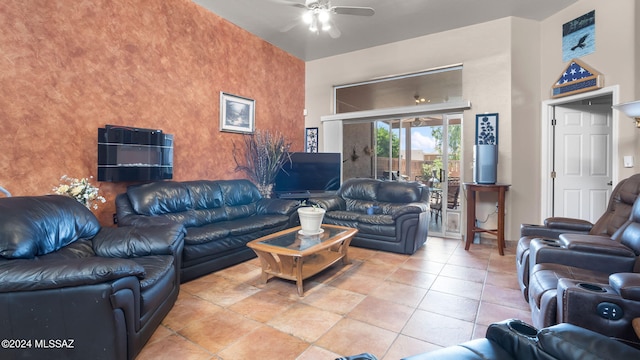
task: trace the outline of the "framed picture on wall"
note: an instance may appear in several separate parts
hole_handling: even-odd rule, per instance
[[[317,127],[313,127],[311,128],[306,128],[305,139],[305,152],[312,153],[317,153],[318,151],[318,129]]]
[[[250,99],[222,92],[220,94],[220,130],[223,131],[245,133],[253,133],[255,128],[255,101]]]
[[[490,114],[476,114],[476,134],[475,145],[498,145],[498,113],[494,113]]]

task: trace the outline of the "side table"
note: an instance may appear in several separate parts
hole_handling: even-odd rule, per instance
[[[467,224],[465,250],[469,250],[470,245],[473,240],[475,233],[485,232],[493,235],[497,237],[499,254],[504,256],[505,238],[504,240],[505,194],[511,184],[489,184],[463,183],[466,192],[467,208],[467,214],[466,218]],[[476,192],[498,192],[498,210],[497,229],[487,229],[476,226]]]

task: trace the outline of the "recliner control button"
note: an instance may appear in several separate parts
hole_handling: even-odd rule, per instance
[[[597,311],[598,315],[606,319],[613,320],[618,320],[622,318],[624,314],[623,309],[618,305],[613,303],[607,302],[603,302],[597,305]]]

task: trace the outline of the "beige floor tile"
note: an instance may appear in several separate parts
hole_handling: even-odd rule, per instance
[[[386,354],[381,360],[396,360],[410,356],[418,355],[424,353],[440,349],[443,347],[424,341],[403,335],[400,335],[394,342]]]
[[[227,360],[245,360],[249,359],[272,360],[295,359],[303,353],[310,345],[299,338],[289,335],[267,326],[262,326],[257,329],[239,338],[237,342],[226,348],[219,353],[220,358]],[[241,333],[235,334],[240,335]]]
[[[279,314],[285,311],[292,306],[297,303],[297,301],[276,291],[270,290],[265,290],[256,293],[234,304],[229,306],[229,309],[242,315],[263,323],[268,321]]]
[[[400,268],[411,270],[424,272],[432,274],[437,275],[441,272],[446,262],[437,262],[429,259],[421,258],[409,258]]]
[[[449,264],[445,265],[440,273],[440,275],[458,279],[466,280],[480,283],[484,283],[487,273],[486,271],[470,267]]]
[[[216,353],[237,341],[244,334],[254,330],[260,326],[260,323],[246,318],[229,310],[223,310],[211,316],[195,322],[193,322],[184,328],[178,331],[180,335],[212,353]]]
[[[324,359],[328,360],[335,359],[341,357],[341,355],[319,347],[315,346],[311,346],[300,355],[296,360],[315,360]]]
[[[306,296],[301,301],[319,308],[339,314],[344,315],[350,311],[363,300],[366,296],[359,293],[330,286],[325,286]]]
[[[314,307],[309,305],[300,303],[293,306],[281,314],[271,320],[266,324],[283,332],[297,337],[308,342],[314,342],[338,322],[342,319],[341,315]]]
[[[420,271],[411,270],[403,268],[398,268],[387,280],[422,288],[429,289],[432,285],[436,278],[436,275]]]
[[[484,302],[480,303],[476,324],[489,325],[492,323],[512,318],[519,319],[527,323],[531,324],[531,312],[529,311],[519,309],[512,307]]]
[[[483,284],[470,281],[440,276],[435,281],[431,288],[433,290],[450,294],[469,298],[479,300],[482,294]]]
[[[482,301],[491,303],[503,305],[520,309],[526,311],[530,310],[529,304],[524,300],[522,293],[520,290],[499,287],[497,286],[486,284],[483,293],[482,297]]]
[[[384,281],[381,285],[371,292],[370,296],[386,300],[415,308],[422,300],[427,292],[424,288],[412,286],[391,281]]]
[[[370,352],[382,360],[392,360],[483,337],[489,324],[511,318],[518,318],[530,323],[531,317],[528,305],[521,295],[515,273],[515,242],[500,257],[494,242],[472,245],[470,251],[465,251],[461,240],[429,237],[425,245],[411,256],[353,247],[349,250],[351,265],[339,263],[304,282],[304,296],[298,296],[295,282],[274,278],[264,284],[260,281],[261,267],[257,258],[182,284],[180,294],[173,308],[155,332],[137,359],[202,359],[213,360],[254,359],[334,359],[338,357]]]
[[[388,349],[396,338],[396,333],[366,323],[351,319],[345,318],[339,322],[315,343],[316,345],[345,356],[368,352],[380,358]]]
[[[402,334],[441,346],[449,346],[470,340],[473,332],[474,323],[457,319],[450,317],[421,310],[417,310],[402,331]]]
[[[159,341],[149,344],[147,344],[136,358],[136,360],[172,360],[176,359],[187,360],[205,360],[213,358],[213,355],[189,340],[175,334],[174,334]]]
[[[365,299],[348,314],[348,317],[380,327],[391,331],[398,332],[403,328],[415,309],[411,307],[380,299],[370,296]]]
[[[461,296],[453,295],[432,290],[428,292],[419,306],[419,309],[466,321],[474,322],[478,312],[479,301]]]
[[[169,328],[176,331],[186,326],[190,323],[213,315],[217,312],[222,310],[223,308],[203,299],[193,295],[186,295],[179,297],[174,306],[167,316],[164,319],[162,323]]]

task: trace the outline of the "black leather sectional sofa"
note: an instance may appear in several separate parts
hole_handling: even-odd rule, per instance
[[[179,292],[181,255],[183,247],[184,226],[178,224],[164,225],[151,228],[102,228],[92,212],[71,197],[56,195],[0,198],[0,337],[3,341],[0,358],[5,359],[31,358],[38,359],[134,359],[175,303]]]
[[[426,242],[429,222],[429,189],[418,183],[411,182],[386,181],[362,178],[354,178],[345,181],[340,188],[335,196],[311,199],[311,202],[318,205],[326,210],[323,223],[351,227],[359,230],[352,240],[351,245],[403,254],[413,254]]]
[[[116,201],[117,216],[119,226],[150,226],[161,224],[179,223],[184,225],[186,229],[181,274],[181,280],[184,282],[257,256],[245,243],[257,238],[298,225],[297,209],[300,203],[295,200],[274,199],[262,198],[256,186],[246,179],[210,181],[206,180],[179,182],[173,181],[157,182],[129,187],[126,192],[117,196]]]

